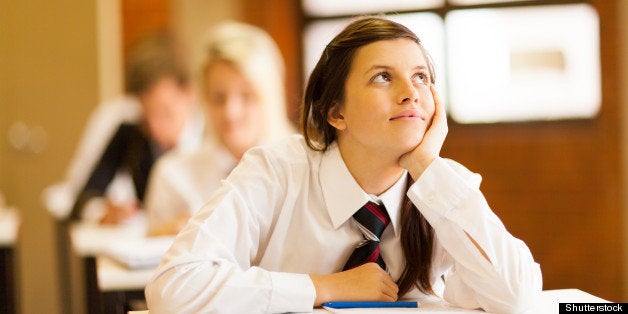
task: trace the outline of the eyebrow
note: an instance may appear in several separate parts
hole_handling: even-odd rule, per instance
[[[373,65],[373,66],[366,70],[365,73],[366,74],[374,70],[383,69],[388,70],[393,68],[394,67],[383,65]],[[417,70],[426,70],[429,68],[425,65],[420,65],[412,68],[412,69]]]

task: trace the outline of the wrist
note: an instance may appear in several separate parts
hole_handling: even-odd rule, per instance
[[[332,275],[315,275],[309,274],[310,278],[314,285],[316,293],[316,299],[315,297],[314,307],[320,307],[323,303],[331,301],[333,293],[330,291],[330,287],[333,287],[333,285],[329,285],[329,277]]]
[[[406,168],[414,181],[417,181],[419,178],[429,166],[436,158],[437,157],[428,157],[430,158],[425,158],[419,159],[412,163]]]

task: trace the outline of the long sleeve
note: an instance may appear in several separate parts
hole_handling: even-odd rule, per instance
[[[191,214],[191,203],[189,195],[195,196],[196,188],[190,178],[183,177],[186,169],[182,169],[183,165],[176,165],[180,167],[171,167],[170,162],[170,156],[166,153],[155,165],[150,176],[144,206],[146,211],[148,224],[149,233],[157,233],[166,226],[175,222],[180,216]]]
[[[85,185],[78,195],[70,216],[71,219],[79,219],[83,208],[91,198],[96,197],[103,196],[107,187],[114,177],[118,169],[122,166],[123,158],[123,154],[127,144],[125,128],[121,125],[107,145],[105,150],[90,175]]]
[[[119,127],[123,123],[135,123],[139,118],[141,114],[141,106],[136,98],[129,96],[124,96],[106,102],[99,105],[93,111],[88,120],[78,145],[66,172],[66,182],[73,193],[78,193],[87,181],[91,171],[97,164],[104,151]]]
[[[226,178],[236,161],[227,151],[211,143],[207,142],[197,149],[190,151],[173,150],[161,156],[152,169],[149,181],[148,188],[144,204],[147,213],[149,233],[156,234],[178,231],[176,226],[180,223],[183,218],[187,219],[193,213],[200,209],[209,199],[214,192],[221,186],[221,181]]]
[[[491,210],[479,189],[481,178],[455,162],[439,158],[435,160],[409,190],[408,195],[435,230],[437,240],[454,261],[453,269],[446,279],[444,298],[451,303],[467,308],[482,308],[487,311],[498,313],[515,313],[523,311],[533,305],[542,288],[542,279],[540,267],[534,260],[526,244],[510,234],[499,219]],[[488,256],[489,262],[468,237],[473,238]]]
[[[304,274],[283,272],[261,267],[262,261],[276,222],[278,209],[286,198],[285,191],[281,188],[287,184],[265,165],[266,161],[245,156],[243,162],[204,207],[194,215],[188,224],[179,234],[146,288],[146,297],[151,313],[199,313],[228,311],[236,313],[270,313],[296,311],[311,311],[315,296],[314,287],[308,275]]]
[[[86,184],[78,196],[72,211],[71,219],[78,219],[84,207],[92,198],[96,197],[103,196],[119,170],[125,170],[129,172],[132,177],[135,190],[135,195],[141,200],[143,200],[149,174],[155,159],[148,139],[142,132],[137,125],[131,124],[121,124],[106,148],[98,163],[92,172]]]

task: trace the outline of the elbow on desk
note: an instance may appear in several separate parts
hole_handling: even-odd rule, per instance
[[[225,293],[224,289],[228,276],[221,276],[217,274],[220,266],[214,263],[197,262],[193,263],[172,264],[168,266],[162,264],[146,286],[145,293],[148,308],[151,313],[199,313],[216,312],[224,298],[224,295],[238,294],[240,292]],[[227,275],[232,274],[231,266],[224,266],[229,269],[222,272]]]
[[[145,295],[148,308],[151,313],[164,313],[199,312],[197,308],[195,311],[195,306],[199,301],[198,293],[194,293],[194,287],[186,284],[180,280],[174,280],[167,272],[155,275],[146,286],[145,291]]]
[[[500,313],[524,313],[537,305],[541,297],[542,287],[542,276],[539,263],[532,263],[527,271],[520,270],[520,274],[514,278],[517,278],[516,282],[510,282],[508,290],[508,296],[501,300],[500,304],[497,307],[496,305],[483,307],[483,309],[491,312]]]
[[[513,314],[522,313],[528,313],[528,311],[534,308],[538,304],[541,294],[541,290],[537,291],[529,291],[524,294],[518,295],[513,297],[513,299],[508,302],[506,302],[497,308],[491,307],[482,308],[489,312],[496,313],[509,313]]]
[[[178,297],[167,288],[162,281],[157,278],[153,278],[147,285],[145,289],[145,296],[147,304],[148,309],[153,313],[175,313],[178,305],[177,301]]]

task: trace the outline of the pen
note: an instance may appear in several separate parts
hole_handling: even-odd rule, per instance
[[[418,302],[411,302],[399,301],[397,302],[327,302],[322,304],[323,307],[336,308],[391,308],[395,307],[400,308],[418,308]]]

